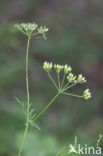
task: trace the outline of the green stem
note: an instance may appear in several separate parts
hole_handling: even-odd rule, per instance
[[[27,121],[28,123],[29,111],[29,106],[30,108],[29,103],[30,103],[29,100],[29,89],[28,76],[28,65],[29,67],[28,63],[28,59],[29,51],[30,39],[31,37],[29,35],[27,45],[26,58],[26,83],[27,97]]]
[[[32,37],[34,37],[39,34],[41,33],[38,32],[33,34],[32,33]]]
[[[23,137],[22,138],[20,148],[18,154],[18,156],[22,155],[21,154],[22,149],[23,147],[25,136],[26,136],[29,125],[27,123],[26,125]]]
[[[29,121],[29,109],[30,105],[29,98],[29,89],[28,76],[28,61],[29,49],[30,41],[31,37],[29,35],[27,43],[26,56],[26,83],[27,97],[27,112],[26,125],[23,137],[22,138],[22,139],[19,150],[18,155],[19,156],[21,155],[21,152],[23,147],[25,136],[26,136],[29,125],[28,123]]]
[[[50,106],[55,100],[59,95],[60,93],[59,91],[55,96],[44,109],[34,118],[35,119],[31,121],[33,122],[39,118]]]
[[[64,87],[62,91],[64,91],[76,85],[77,83],[74,83],[73,84],[67,87],[67,84],[66,87]],[[69,83],[68,83],[69,84]],[[67,88],[66,87],[67,87]]]
[[[83,98],[83,96],[73,94],[69,93],[61,92],[63,94],[76,97],[81,98]]]
[[[62,81],[61,88],[62,88],[64,84],[65,76],[66,76],[64,72],[63,80]]]
[[[52,82],[58,91],[58,88],[54,80],[48,71],[47,73]]]
[[[69,85],[69,81],[67,84],[66,83],[62,89],[63,90]]]
[[[61,88],[60,83],[60,77],[58,72],[57,74],[58,81],[59,87],[59,92],[60,90],[60,86]]]

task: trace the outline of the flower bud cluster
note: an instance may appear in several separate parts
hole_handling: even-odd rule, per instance
[[[68,82],[72,83],[76,83],[76,76],[73,75],[75,74],[70,73],[67,77]]]
[[[58,74],[63,70],[64,66],[58,64],[56,65],[55,63],[54,67],[56,71]]]
[[[64,69],[64,73],[67,74],[73,69],[69,66],[68,65],[64,65],[54,64],[54,68],[58,74],[59,73]],[[45,64],[43,66],[46,64],[48,64],[48,65],[52,63],[48,63],[47,61],[43,63]],[[51,68],[53,67],[52,65]],[[44,69],[44,68],[43,67],[43,69]],[[51,70],[51,69],[50,68],[50,70]]]
[[[60,85],[58,86],[62,88],[59,88],[58,87],[53,79],[52,80],[52,81],[56,87],[57,89],[61,89],[62,93],[63,92],[68,89],[74,85],[76,85],[78,83],[84,83],[88,80],[84,79],[86,78],[81,75],[83,74],[78,74],[80,75],[76,76],[71,72],[72,68],[71,67],[67,65],[63,65],[55,64],[53,66],[53,63],[50,63],[46,61],[45,63],[44,61],[43,68],[46,72],[50,72],[53,67],[58,75],[59,75],[59,74],[63,69],[63,71],[65,75],[64,75],[64,80],[63,78],[61,85],[60,82],[61,82],[60,79],[58,80],[59,84]],[[86,100],[90,99],[91,98],[91,94],[89,90],[90,89],[86,89],[83,93],[82,96],[75,95],[73,96],[80,97],[81,97],[85,99]],[[67,81],[68,81],[66,85],[65,83],[63,87],[63,85],[65,78],[66,73],[67,74],[68,74],[66,77]]]
[[[84,79],[86,78],[81,75],[83,74],[79,74],[77,78],[75,78],[77,77],[73,75],[75,74],[69,73],[69,75],[67,77],[68,82],[73,83],[84,83],[88,80]]]
[[[42,34],[48,31],[49,30],[46,26],[42,27],[42,25],[39,29],[38,27],[38,32]]]
[[[45,63],[44,61],[43,68],[44,70],[48,72],[52,69],[53,65],[52,63],[48,63],[47,60]]]
[[[32,35],[33,32],[36,30],[36,29],[38,34],[43,34],[44,37],[46,37],[45,34],[49,29],[45,26],[44,27],[41,26],[38,28],[38,25],[36,23],[21,23],[21,24],[17,24],[15,26],[19,30],[25,33],[27,36]],[[38,28],[38,29],[37,28]]]
[[[59,73],[64,69],[64,73],[67,74],[73,69],[69,66],[68,65],[64,65],[54,64],[54,68],[58,74]],[[44,67],[45,64],[49,64],[47,65],[52,64],[47,62],[47,60],[45,63],[44,61],[43,67]],[[53,67],[52,65],[51,68]],[[43,69],[44,69],[45,68],[43,68]],[[51,70],[51,69],[50,68],[50,70]]]
[[[20,24],[16,24],[15,27],[19,30],[26,30],[24,31],[28,32],[36,30],[36,28],[39,26],[35,23],[22,23]]]
[[[64,73],[67,74],[70,72],[71,72],[72,68],[70,66],[66,65],[64,65]]]
[[[87,100],[91,98],[91,94],[89,90],[90,89],[86,89],[83,93],[83,97],[86,101]]]
[[[77,80],[78,83],[84,83],[88,80],[84,79],[86,78],[81,75],[83,74],[79,74]]]
[[[69,83],[84,83],[88,80],[84,79],[86,78],[81,75],[83,74],[79,74],[78,76],[75,76],[75,75],[71,73],[72,68],[70,66],[66,65],[64,65],[54,64],[54,68],[56,71],[58,75],[62,70],[63,70],[65,74],[68,74],[67,79]],[[47,60],[45,63],[44,61],[43,69],[49,72],[51,69],[52,67],[53,69],[53,64],[52,63],[48,63]]]

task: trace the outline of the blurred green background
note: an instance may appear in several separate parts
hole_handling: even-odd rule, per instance
[[[48,110],[36,123],[42,129],[39,131],[34,127],[29,129],[28,135],[25,140],[22,156],[55,156],[62,148],[62,147],[73,143],[76,135],[78,138],[78,142],[82,144],[89,144],[87,145],[95,144],[99,134],[103,134],[103,1],[101,0],[0,0],[0,156],[17,156],[18,149],[21,137],[23,135],[24,127],[24,118],[20,107],[17,103],[14,98],[16,95],[21,101],[26,101],[25,74],[25,59],[26,41],[28,40],[13,27],[14,23],[23,22],[35,22],[40,25],[45,25],[50,28],[46,42],[42,39],[38,40],[32,39],[30,47],[29,64],[30,96],[32,104],[37,113],[45,106],[56,93],[55,89],[45,73],[42,69],[42,65],[45,60],[54,62],[52,63],[68,64],[72,66],[74,73],[82,73],[87,77],[88,81],[84,86],[82,85],[75,87],[69,91],[81,94],[85,88],[90,88],[92,95],[92,99],[88,101],[67,96],[60,96]]]

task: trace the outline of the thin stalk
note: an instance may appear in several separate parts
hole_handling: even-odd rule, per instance
[[[21,153],[23,146],[26,134],[27,134],[27,132],[29,125],[27,123],[26,125],[23,137],[22,138],[20,148],[18,154],[18,156],[22,155],[21,154]]]
[[[21,32],[27,36],[27,34],[22,30],[20,30]]]
[[[26,125],[23,137],[22,138],[19,150],[18,155],[19,156],[21,155],[21,152],[23,147],[25,136],[26,136],[29,125],[28,123],[29,119],[29,109],[30,105],[29,96],[29,89],[28,76],[28,61],[29,49],[30,41],[31,37],[29,35],[27,43],[26,56],[26,83],[27,97],[27,114],[26,121]]]
[[[60,77],[58,72],[57,74],[58,81],[59,87],[59,92],[60,90],[60,86],[61,88],[60,83]]]
[[[52,82],[58,91],[58,88],[54,80],[48,71],[47,73]]]
[[[39,34],[41,33],[38,32],[33,34],[32,33],[32,37],[34,37]]]
[[[26,83],[27,97],[27,121],[28,123],[29,111],[29,106],[30,108],[29,103],[30,103],[29,98],[29,89],[28,76],[28,65],[29,67],[28,60],[29,51],[30,39],[31,37],[29,35],[27,45],[26,58]]]
[[[62,82],[61,87],[62,88],[63,87],[66,74],[64,73]]]
[[[62,90],[64,90],[69,84],[69,82],[65,84]]]
[[[59,95],[60,93],[59,91],[55,96],[44,109],[34,118],[35,119],[31,121],[33,122],[39,118],[50,106],[55,100]]]
[[[73,83],[73,84],[67,87],[68,88],[63,88],[62,92],[63,91],[64,91],[76,85],[78,83]]]
[[[75,140],[74,147],[76,147],[77,143],[77,136],[75,136]]]
[[[42,36],[38,37],[32,36],[32,38],[35,37],[35,39],[39,39],[44,38]]]
[[[61,92],[63,94],[76,97],[81,98],[83,98],[83,96],[73,94],[69,93]]]
[[[64,149],[68,147],[68,145],[64,146],[56,155],[56,156],[60,156],[60,153],[62,153]]]

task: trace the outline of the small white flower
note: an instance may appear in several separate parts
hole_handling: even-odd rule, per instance
[[[42,27],[42,25],[39,29],[38,27],[38,32],[42,34],[48,31],[49,30],[46,26]]]
[[[44,70],[48,72],[52,69],[53,65],[53,64],[46,61],[45,63],[44,61],[43,68]]]
[[[83,97],[86,101],[87,100],[91,98],[91,94],[89,90],[90,89],[86,89],[83,93]]]
[[[25,35],[27,35],[27,36],[32,36],[34,31],[36,30],[37,31],[36,33],[38,34],[43,34],[43,38],[46,39],[46,35],[45,34],[49,29],[45,26],[44,27],[41,26],[38,28],[38,25],[36,23],[21,23],[21,24],[17,24],[15,26],[18,30],[20,30],[21,32],[25,33]],[[36,34],[34,33],[34,35]],[[37,29],[38,28],[38,29]]]
[[[44,39],[46,40],[46,34],[44,33],[48,32],[49,29],[45,26],[44,27],[40,26],[42,27],[38,28],[38,33],[42,34]]]
[[[67,74],[70,72],[71,72],[72,68],[70,66],[66,65],[64,65],[64,73]]]
[[[56,65],[55,63],[54,67],[57,73],[60,73],[61,70],[62,72],[63,66],[58,64]]]
[[[67,76],[67,80],[71,83],[76,83],[76,76],[73,76],[75,75],[71,73]]]
[[[35,29],[39,26],[35,23],[23,23],[19,24],[16,24],[15,27],[19,30],[23,30],[27,33],[32,32],[35,30],[37,30]]]
[[[81,75],[83,74],[79,74],[77,79],[78,83],[84,83],[88,80],[84,79],[86,78]]]

